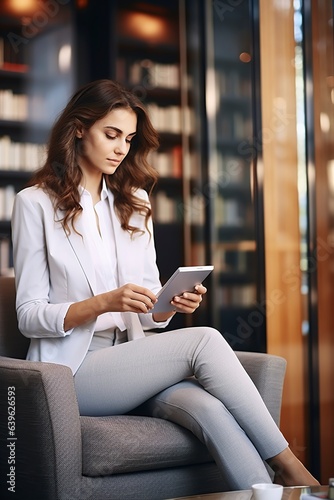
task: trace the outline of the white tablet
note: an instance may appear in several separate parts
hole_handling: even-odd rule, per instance
[[[174,307],[170,303],[174,296],[179,295],[187,291],[192,291],[197,284],[201,284],[204,280],[213,270],[214,266],[190,266],[188,267],[179,267],[169,279],[157,294],[158,301],[149,312],[168,312],[174,310]]]

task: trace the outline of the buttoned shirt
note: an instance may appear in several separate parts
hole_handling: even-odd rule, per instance
[[[83,219],[86,231],[83,237],[89,253],[93,262],[96,276],[96,289],[98,294],[103,293],[118,288],[117,271],[117,259],[114,232],[105,180],[103,178],[103,184],[101,194],[101,199],[94,205],[90,193],[81,186],[81,205],[83,209],[81,216]],[[126,327],[119,312],[107,312],[99,316],[96,323],[95,332],[114,331],[116,327],[123,332]]]

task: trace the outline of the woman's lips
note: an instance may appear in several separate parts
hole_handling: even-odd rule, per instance
[[[108,161],[114,165],[118,165],[120,162],[120,160],[116,159],[107,158],[107,162]]]

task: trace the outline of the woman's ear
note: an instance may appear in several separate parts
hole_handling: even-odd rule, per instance
[[[81,139],[83,135],[82,128],[80,127],[78,127],[76,131],[76,137]]]

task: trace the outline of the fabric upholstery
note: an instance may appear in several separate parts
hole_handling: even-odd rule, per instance
[[[81,417],[81,422],[83,449],[83,474],[89,476],[98,476],[180,466],[199,463],[212,462],[212,458],[204,445],[194,438],[189,431],[175,424],[158,418],[135,416],[93,417]]]

